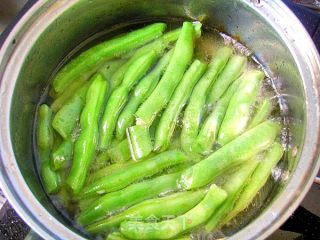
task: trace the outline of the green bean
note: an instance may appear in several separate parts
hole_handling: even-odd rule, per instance
[[[120,232],[114,232],[110,234],[109,234],[106,239],[107,240],[128,240],[127,238],[123,236]]]
[[[225,223],[228,222],[239,213],[245,209],[252,201],[259,191],[266,183],[270,175],[272,170],[277,164],[282,157],[283,153],[283,148],[280,144],[276,142],[270,148],[267,152],[264,159],[262,159],[253,173],[248,184],[244,188],[236,202],[234,208],[229,213],[224,220]]]
[[[278,134],[281,128],[280,124],[269,121],[264,122],[241,135],[203,160],[184,171],[179,182],[184,189],[191,189],[204,186],[214,180],[214,178],[221,174],[225,171],[237,165],[241,164],[244,160],[249,159],[258,153],[266,149],[271,145]]]
[[[202,201],[193,208],[186,213],[177,217],[173,219],[168,220],[154,223],[148,223],[129,221],[121,223],[120,228],[121,233],[126,237],[134,239],[168,239],[176,236],[191,229],[204,223],[227,197],[227,193],[223,190],[215,185],[212,185],[210,189]]]
[[[124,169],[131,165],[135,163],[136,162],[130,161],[128,162],[119,162],[108,165],[96,171],[91,172],[88,177],[88,181],[87,179],[88,184],[92,183],[102,178],[103,177],[108,176],[112,174],[120,169],[124,168]]]
[[[212,104],[214,104],[224,93],[232,82],[238,78],[242,72],[245,67],[247,62],[247,58],[244,56],[238,55],[236,55],[232,57],[231,58],[217,79],[214,83],[211,90],[208,95],[207,99],[207,103]]]
[[[53,112],[57,112],[64,106],[70,102],[74,102],[74,98],[78,98],[79,97],[84,103],[86,95],[86,94],[89,87],[91,83],[88,81],[80,84],[79,82],[74,82],[68,87],[66,91],[65,91],[56,98],[51,105],[52,110]]]
[[[241,83],[238,89],[231,99],[224,118],[221,124],[217,140],[220,145],[224,145],[232,140],[245,131],[251,116],[251,109],[254,105],[260,84],[264,77],[264,72],[257,70],[250,70],[243,75],[241,79]]]
[[[78,207],[81,212],[84,211],[90,207],[99,197],[95,196],[94,196],[90,198],[79,199],[78,202]]]
[[[253,117],[248,126],[248,129],[252,128],[264,121],[268,118],[271,113],[273,107],[272,103],[269,99],[265,99],[258,107]]]
[[[152,92],[156,86],[159,80],[166,68],[169,62],[173,52],[173,50],[171,50],[165,54],[153,70],[141,80],[132,93],[129,100],[127,104],[120,115],[117,122],[116,135],[117,139],[123,139],[125,136],[125,132],[127,128],[133,125],[135,119],[134,114],[140,105]]]
[[[207,65],[198,60],[195,60],[191,65],[184,75],[181,81],[175,91],[167,107],[162,115],[159,123],[156,129],[155,142],[154,151],[163,151],[168,148],[169,144],[175,128],[179,115],[181,112],[187,101],[190,96],[194,86],[201,77],[206,69]]]
[[[109,83],[110,85],[110,89],[113,89],[114,87],[114,82],[112,82],[111,80],[114,75],[118,70],[120,68],[125,64],[125,59],[121,58],[120,59],[116,59],[111,61],[109,61],[101,67],[98,71],[107,81],[111,81]]]
[[[220,224],[222,219],[231,211],[241,191],[250,179],[250,177],[258,164],[258,162],[255,158],[246,162],[229,177],[226,182],[222,187],[228,194],[228,196],[226,200],[220,207],[216,212],[214,212],[205,226],[205,231],[209,233],[209,232],[213,230]]]
[[[172,174],[165,175],[149,180],[133,184],[119,191],[107,194],[97,199],[90,207],[80,214],[77,220],[80,224],[86,225],[98,220],[111,214],[115,211],[121,209],[125,207],[129,207],[142,201],[151,198],[158,196],[160,194],[168,192],[178,190],[177,181],[181,175],[181,172]]]
[[[180,151],[176,150],[171,150],[155,156],[151,158],[131,165],[126,168],[117,171],[110,175],[106,176],[84,188],[81,195],[84,197],[94,195],[107,193],[119,190],[127,186],[136,181],[153,175],[169,167],[187,161],[187,156]]]
[[[53,127],[64,139],[71,138],[71,135],[75,127],[80,116],[81,111],[83,106],[83,102],[80,97],[75,97],[58,111],[53,119],[52,124]]]
[[[45,190],[50,194],[55,193],[59,190],[60,184],[60,176],[56,172],[51,169],[50,162],[50,151],[52,147],[53,143],[53,131],[51,126],[52,114],[52,110],[46,105],[44,104],[39,107],[38,117],[37,134],[37,143],[39,155],[40,163],[40,167],[41,175]]]
[[[132,160],[137,161],[148,156],[151,152],[153,148],[153,147],[150,136],[148,127],[147,127],[143,125],[134,125],[136,126],[129,127],[127,130],[127,138],[129,142],[130,149]]]
[[[195,87],[193,91],[188,104],[185,110],[183,120],[183,126],[181,134],[181,145],[183,150],[188,152],[192,150],[192,144],[197,135],[202,115],[203,108],[206,102],[206,98],[210,86],[227,62],[232,53],[232,48],[224,47],[219,49],[216,55],[210,63],[206,72],[199,81]]]
[[[175,47],[174,51],[167,68],[162,77],[159,83],[151,94],[146,100],[138,109],[136,113],[137,121],[138,125],[144,124],[145,125],[150,126],[158,113],[162,110],[169,101],[175,89],[182,78],[184,73],[190,62],[192,58],[194,45],[193,41],[195,33],[194,29],[191,23],[187,22],[183,22],[183,26]]]
[[[91,233],[98,234],[103,233],[109,230],[110,228],[119,227],[121,222],[127,220],[138,219],[144,220],[151,216],[158,218],[169,217],[167,216],[174,217],[183,214],[192,208],[203,199],[207,191],[201,188],[200,190],[187,192],[182,192],[174,194],[164,197],[147,200],[131,207],[124,211],[116,215],[111,217],[94,223],[88,226],[86,230]]]
[[[109,149],[108,152],[110,158],[112,162],[124,162],[128,161],[131,157],[130,149],[128,140],[126,139],[125,139],[121,141],[121,142],[114,146]]]
[[[129,92],[134,85],[143,77],[153,64],[158,56],[154,51],[150,51],[150,52],[142,56],[135,61],[128,69],[125,75],[122,83],[111,95],[107,103],[100,125],[99,148],[104,150],[108,148],[111,142],[116,125],[117,119],[123,107],[127,100]]]
[[[67,139],[63,141],[56,150],[52,152],[51,157],[51,163],[52,169],[56,171],[57,170],[61,168],[65,168],[67,165],[67,163],[71,161],[73,150],[73,144],[71,140],[69,139]]]
[[[141,46],[150,41],[161,36],[167,25],[163,23],[155,23],[142,28],[104,42],[93,47],[84,52],[75,58],[62,68],[58,73],[53,81],[53,87],[56,93],[62,92],[70,83],[76,79],[79,81],[79,79],[83,79],[84,81],[90,77],[90,75],[96,71],[102,63],[109,59]]]
[[[136,51],[132,52],[130,52],[124,56],[130,59],[118,69],[114,74],[111,79],[113,89],[119,86],[123,80],[124,76],[128,69],[130,65],[132,65],[137,59],[151,51],[155,51],[159,56],[161,56],[170,43],[176,41],[181,31],[181,29],[176,29],[165,34],[154,41],[140,48]]]
[[[107,83],[100,74],[93,75],[93,81],[88,90],[86,98],[86,102],[83,110],[80,117],[80,121],[81,131],[79,136],[75,143],[74,150],[74,155],[72,164],[71,169],[67,178],[66,183],[70,187],[74,194],[78,194],[81,190],[85,182],[87,174],[90,164],[94,157],[97,142],[98,134],[98,122],[105,98],[107,90]]]
[[[214,144],[221,124],[225,115],[228,106],[231,98],[238,87],[240,82],[239,81],[235,81],[224,94],[221,99],[218,100],[214,106],[213,111],[209,115],[202,126],[197,137],[192,145],[192,149],[196,152],[201,153],[205,155],[211,152]]]

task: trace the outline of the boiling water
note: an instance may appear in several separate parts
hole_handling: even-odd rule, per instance
[[[215,29],[207,28],[203,25],[201,38],[196,41],[195,57],[203,61],[208,62],[220,47],[227,45],[232,46],[235,53],[237,53],[248,56],[248,60],[247,69],[257,68],[265,70],[251,51],[238,41],[230,36]],[[268,203],[271,198],[272,192],[280,178],[276,179],[277,174],[272,174],[268,182],[262,189],[248,209],[220,231],[211,234],[207,239],[215,239],[223,236],[232,234],[244,226],[260,213],[262,208]],[[118,25],[113,28],[95,35],[89,38],[71,52],[67,56],[58,67],[56,72],[52,74],[52,76],[71,58],[75,57],[84,50],[96,44],[113,36],[141,26],[145,21],[138,21],[133,23]],[[283,111],[286,107],[283,100],[275,88],[276,84],[275,80],[268,77],[268,73],[265,71],[267,77],[264,81],[262,85],[259,98],[265,97],[273,99],[274,107],[271,118],[279,120],[286,126],[287,120]],[[50,195],[51,202],[61,214],[64,217],[75,227],[79,229],[82,233],[86,234],[81,227],[76,224],[73,219],[74,215],[77,214],[77,210],[72,203],[67,205],[64,199],[68,198],[68,193],[65,190],[57,195]],[[288,129],[284,127],[280,137],[280,139],[284,147],[287,148],[289,141]],[[49,85],[45,90],[38,104],[46,103],[50,104],[52,101],[49,95]],[[181,25],[181,21],[174,19],[166,20],[169,30]],[[199,229],[192,234],[193,239],[203,239],[204,235]],[[175,131],[175,137],[179,136],[181,129],[181,115],[177,123],[177,127]],[[278,173],[282,174],[283,170],[286,166],[284,159],[281,164],[282,168],[278,168]],[[224,182],[227,176],[223,176],[216,181]],[[34,144],[34,156],[38,155],[36,147]],[[39,170],[39,161],[36,156],[36,165]],[[177,141],[173,140],[172,145],[176,144]],[[156,120],[153,125],[158,124]],[[77,131],[74,136],[77,137]],[[166,195],[166,192],[161,195]],[[78,134],[80,129],[79,127]]]

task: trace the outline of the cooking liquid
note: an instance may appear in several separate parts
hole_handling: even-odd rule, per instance
[[[205,62],[209,62],[219,48],[226,45],[233,47],[235,53],[248,56],[248,60],[247,69],[260,69],[265,71],[267,77],[264,79],[258,99],[264,97],[273,99],[274,107],[271,118],[286,123],[286,119],[281,110],[286,107],[280,96],[275,89],[275,80],[268,77],[268,74],[249,49],[232,37],[215,29],[209,28],[202,26],[202,33],[201,38],[197,40],[194,57]],[[232,234],[245,225],[257,215],[261,210],[269,202],[271,194],[279,180],[275,178],[273,173],[268,182],[259,193],[250,206],[248,207],[249,211],[245,211],[233,220],[226,227],[207,236],[208,239],[215,239],[223,236]],[[89,38],[71,52],[66,57],[57,68],[57,71],[52,74],[53,77],[59,69],[70,59],[75,57],[81,52],[102,41],[109,39],[113,36],[120,34],[139,27],[150,21],[138,21],[133,23],[118,25],[113,28],[95,35]],[[62,189],[57,195],[48,195],[53,205],[70,224],[79,229],[83,234],[88,235],[74,220],[74,217],[78,214],[77,199],[71,199],[69,194],[66,189]],[[181,132],[183,111],[179,117],[170,148],[176,148],[178,138]],[[49,95],[50,91],[50,85],[45,90],[39,102],[39,106],[43,103],[51,104],[52,100]],[[167,31],[174,29],[181,25],[181,21],[176,19],[165,20],[168,26]],[[284,127],[280,139],[284,147],[287,148],[288,142],[288,130]],[[192,239],[203,239],[204,234],[201,228],[193,231],[192,235]],[[39,170],[39,162],[36,145],[34,143],[34,150],[35,162]],[[73,136],[76,139],[81,130],[79,124],[77,129],[75,130]],[[228,178],[227,174],[226,176],[219,177],[217,181],[222,183]],[[152,129],[158,122],[160,116],[154,121]],[[207,114],[204,114],[202,121],[206,119]],[[174,170],[168,169],[168,174]],[[91,201],[87,201],[82,204],[87,204]],[[284,172],[280,167],[280,173]],[[163,19],[156,19],[163,22]],[[94,239],[94,236],[88,236]],[[34,132],[34,140],[35,138],[35,130]],[[161,196],[168,194],[164,193]]]

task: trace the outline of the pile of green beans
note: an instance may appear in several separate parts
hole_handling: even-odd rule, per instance
[[[195,49],[201,36],[201,23],[184,22],[181,27],[165,33],[166,23],[154,23],[98,44],[75,57],[59,71],[50,86],[48,99],[38,107],[36,137],[41,179],[47,193],[58,195],[65,205],[72,206],[73,218],[91,234],[100,235],[109,239],[189,239],[194,230],[203,229],[207,233],[217,230],[244,210],[267,181],[272,170],[282,158],[284,150],[278,140],[282,125],[272,115],[275,105],[262,91],[265,74],[257,68],[247,67],[248,57],[240,54],[230,45],[221,47],[209,53],[210,59],[199,59]]]

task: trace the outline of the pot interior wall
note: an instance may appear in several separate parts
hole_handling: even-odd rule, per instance
[[[203,19],[204,26],[217,28],[237,38],[254,52],[257,59],[264,63],[272,78],[276,79],[275,85],[279,94],[283,95],[283,114],[288,121],[292,136],[290,144],[294,146],[300,146],[303,142],[303,138],[305,115],[304,92],[299,73],[292,55],[280,37],[264,18],[253,9],[254,5],[243,1],[229,1],[217,0],[213,1],[201,0],[196,1],[176,0],[163,1],[159,0],[148,1],[138,0],[127,1],[123,0],[90,0],[86,1],[78,1],[74,4],[64,3],[70,1],[52,1],[53,7],[48,3],[41,17],[43,21],[55,12],[56,7],[64,4],[70,7],[56,18],[34,43],[25,61],[17,82],[12,104],[11,121],[11,131],[13,146],[21,172],[30,188],[41,204],[46,207],[51,214],[63,222],[69,224],[57,211],[44,193],[37,174],[32,148],[32,134],[36,105],[53,72],[64,57],[86,39],[102,30],[109,29],[115,25],[143,19],[149,20],[163,18],[169,21],[172,17],[176,18],[196,20]],[[291,154],[287,154],[286,159],[282,164],[284,169],[294,168],[295,162]],[[275,184],[270,199],[275,197],[283,189],[284,184]],[[19,37],[12,46],[19,48]]]

